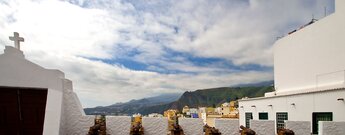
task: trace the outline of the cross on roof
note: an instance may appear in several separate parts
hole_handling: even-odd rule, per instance
[[[19,49],[20,51],[20,42],[24,42],[24,38],[23,37],[19,37],[19,33],[18,32],[14,32],[14,36],[13,37],[9,37],[10,40],[15,42],[15,48]]]

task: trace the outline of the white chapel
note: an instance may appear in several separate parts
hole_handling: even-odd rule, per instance
[[[36,135],[40,134],[49,135],[59,135],[86,134],[90,126],[94,125],[94,116],[86,116],[77,96],[73,91],[72,82],[64,77],[64,73],[58,70],[52,69],[46,69],[25,59],[24,53],[20,50],[20,42],[24,42],[24,38],[20,37],[16,31],[13,36],[8,39],[15,41],[15,47],[10,46],[6,46],[3,54],[0,54],[0,135]]]
[[[316,135],[319,131],[319,121],[345,121],[345,52],[345,0],[335,0],[335,13],[302,28],[276,41],[274,45],[274,87],[275,91],[269,93],[265,93],[265,97],[241,99],[239,102],[240,120],[240,125],[250,127],[250,120],[271,120],[275,121],[275,130],[285,127],[284,121],[306,121],[310,123],[310,132]]]

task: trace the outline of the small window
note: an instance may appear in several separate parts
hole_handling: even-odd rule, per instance
[[[268,113],[266,112],[262,113],[259,113],[259,120],[268,120]]]
[[[285,125],[284,121],[287,120],[288,120],[288,113],[286,112],[277,112],[276,115],[276,124],[277,130],[281,128],[284,128],[285,126]]]
[[[250,119],[253,119],[252,113],[250,112],[246,113],[245,114],[245,119],[246,127],[249,128],[250,128]]]

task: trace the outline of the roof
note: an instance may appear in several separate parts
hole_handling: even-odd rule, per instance
[[[250,98],[240,99],[239,102],[244,101],[260,100],[263,99],[276,98],[289,96],[300,95],[307,94],[318,93],[327,92],[334,91],[345,90],[345,86],[341,87],[339,87],[324,89],[315,90],[309,91],[305,91],[291,94],[275,95],[277,96],[264,97]]]

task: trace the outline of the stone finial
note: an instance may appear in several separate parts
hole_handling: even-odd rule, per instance
[[[18,32],[14,32],[14,36],[13,37],[9,37],[10,40],[15,42],[15,49],[16,47],[19,51],[20,49],[20,42],[24,42],[24,38],[23,37],[19,37],[19,33]]]

